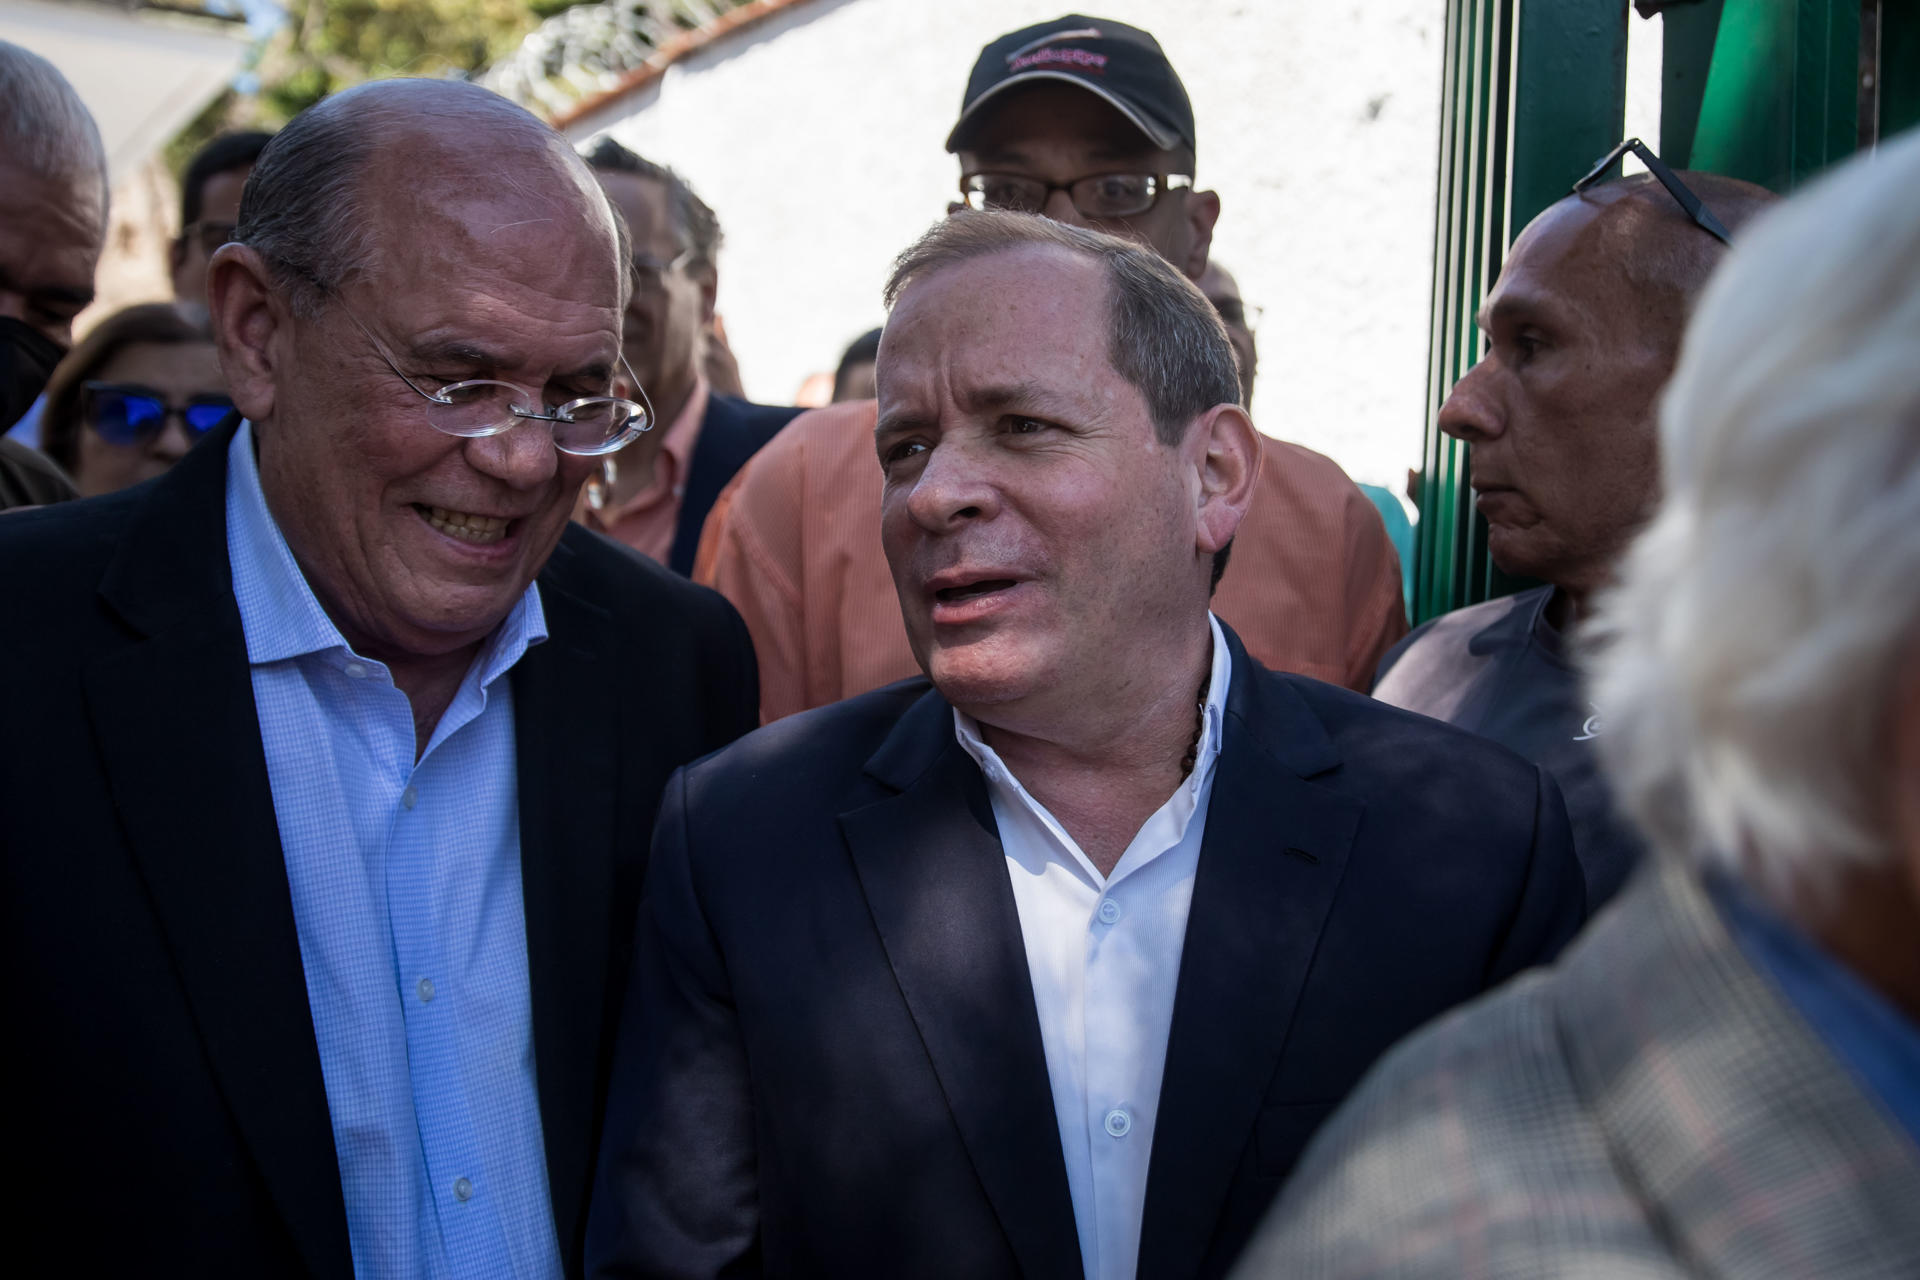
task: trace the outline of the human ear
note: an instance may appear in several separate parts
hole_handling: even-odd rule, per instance
[[[209,319],[229,396],[245,418],[257,423],[271,418],[275,406],[276,374],[275,338],[290,318],[284,301],[272,287],[266,264],[250,246],[231,242],[219,248],[208,267],[208,303]]]
[[[1224,548],[1233,538],[1251,503],[1263,459],[1259,435],[1247,414],[1238,405],[1220,404],[1205,412],[1188,427],[1188,444],[1195,470],[1196,550],[1209,555]]]
[[[1220,213],[1220,204],[1218,194],[1210,190],[1189,192],[1185,203],[1184,216],[1188,222],[1190,239],[1185,261],[1179,264],[1189,279],[1197,280],[1204,272],[1208,262],[1213,231]]]

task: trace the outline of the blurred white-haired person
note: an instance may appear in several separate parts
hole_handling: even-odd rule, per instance
[[[1762,217],[1719,269],[1694,318],[1662,410],[1663,508],[1636,544],[1594,627],[1594,697],[1608,719],[1607,764],[1620,799],[1659,853],[1560,961],[1415,1034],[1385,1059],[1311,1147],[1241,1264],[1240,1277],[1819,1277],[1824,1280],[1920,1276],[1920,133],[1907,133]]]

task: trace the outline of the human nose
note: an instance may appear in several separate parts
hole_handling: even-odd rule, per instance
[[[185,456],[193,443],[187,432],[182,417],[179,413],[170,411],[151,447],[152,454],[170,464]]]
[[[980,459],[972,450],[956,442],[934,446],[913,482],[906,501],[907,512],[915,524],[929,533],[950,533],[974,521],[990,519],[999,512],[998,494]]]
[[[1497,438],[1504,431],[1504,420],[1493,392],[1495,372],[1492,355],[1487,355],[1458,380],[1440,410],[1436,424],[1447,434],[1470,443]]]
[[[1056,187],[1049,191],[1040,211],[1044,215],[1056,221],[1089,229],[1093,225],[1074,205],[1068,188]]]
[[[469,438],[466,445],[466,460],[477,470],[514,488],[532,488],[543,484],[554,475],[558,466],[557,449],[553,441],[551,423],[535,419],[520,419],[507,431],[487,436]]]

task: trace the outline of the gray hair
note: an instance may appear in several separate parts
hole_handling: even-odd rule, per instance
[[[29,172],[43,179],[96,179],[99,185],[103,232],[110,188],[106,152],[95,121],[72,86],[48,60],[18,45],[0,39],[0,154],[25,166]]]
[[[1240,384],[1233,350],[1218,312],[1196,286],[1155,252],[1129,241],[1025,213],[965,210],[936,224],[896,259],[883,296],[890,309],[912,280],[964,262],[1026,245],[1052,245],[1101,262],[1109,284],[1109,358],[1114,370],[1142,393],[1160,441],[1177,445],[1194,419],[1217,404],[1240,404]]]
[[[1881,865],[1891,854],[1883,748],[1891,693],[1920,633],[1920,303],[1919,134],[1913,133],[1843,168],[1761,218],[1731,252],[1701,299],[1661,410],[1661,455],[1667,492],[1662,509],[1628,554],[1618,587],[1603,596],[1592,631],[1596,700],[1608,719],[1602,752],[1621,804],[1662,847],[1732,869],[1780,900],[1829,889],[1840,865]]]
[[[583,165],[558,133],[521,107],[487,89],[459,81],[393,80],[366,83],[328,98],[300,113],[265,146],[244,188],[234,239],[255,249],[298,315],[311,320],[325,297],[375,268],[379,249],[369,193],[360,179],[372,158],[394,130],[433,120],[458,122],[473,135],[482,135],[498,157],[545,153],[579,169],[583,192],[608,207]],[[539,194],[504,166],[485,179],[507,189]],[[609,208],[621,263],[630,257],[625,223]],[[623,307],[628,277],[620,276]]]

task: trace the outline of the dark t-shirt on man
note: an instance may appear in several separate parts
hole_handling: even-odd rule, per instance
[[[1440,719],[1493,740],[1546,769],[1560,786],[1571,818],[1576,851],[1586,876],[1589,910],[1595,910],[1619,888],[1641,853],[1642,840],[1617,812],[1598,764],[1596,740],[1601,732],[1601,715],[1585,696],[1561,632],[1547,620],[1547,607],[1555,588],[1546,586],[1454,611],[1417,627],[1382,658],[1372,692],[1381,701]]]

